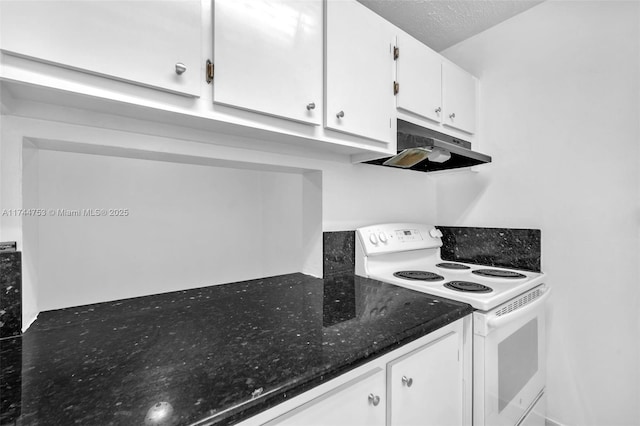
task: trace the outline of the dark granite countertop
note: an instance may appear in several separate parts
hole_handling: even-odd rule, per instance
[[[33,425],[136,425],[151,424],[184,425],[208,419],[205,424],[232,424],[275,405],[471,313],[469,305],[346,274],[320,280],[300,273],[40,313],[38,319],[24,335],[0,340],[0,361],[2,377],[2,424]],[[172,413],[165,423],[153,423],[149,415],[163,409]]]

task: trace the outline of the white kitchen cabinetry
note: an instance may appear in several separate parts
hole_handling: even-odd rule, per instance
[[[393,60],[392,56],[393,26],[378,15],[356,1],[346,1],[328,0],[326,4],[325,61],[325,127],[331,129],[389,143],[395,140],[395,135],[392,130],[393,102]]]
[[[324,426],[328,425],[339,426],[385,426],[385,374],[383,369],[378,367],[342,385],[282,416],[266,424],[270,426],[274,425],[285,426]]]
[[[443,108],[443,124],[469,133],[474,133],[476,124],[476,93],[477,79],[455,65],[445,61],[442,66]]]
[[[267,425],[271,426],[280,425],[353,425],[422,426],[471,425],[471,317],[467,316],[367,363],[338,377],[242,422],[241,426]]]
[[[397,108],[440,123],[442,115],[442,57],[438,54],[408,34],[400,33],[397,37],[396,80],[399,86],[399,90],[396,96],[396,104]]]
[[[214,0],[214,102],[317,125],[321,125],[322,115],[323,5],[322,0]]]
[[[389,364],[387,375],[388,387],[388,414],[389,424],[394,426],[431,425],[443,426],[448,425],[455,426],[463,424],[463,373],[462,362],[459,355],[461,350],[458,336],[452,333],[437,341],[416,350]]]
[[[181,94],[197,97],[200,93],[201,69],[201,0],[163,1],[159,0],[137,1],[93,0],[89,1],[43,1],[1,0],[0,5],[0,48],[6,53],[30,58],[40,61]]]

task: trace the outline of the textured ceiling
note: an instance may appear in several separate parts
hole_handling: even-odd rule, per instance
[[[541,0],[393,0],[357,0],[361,3],[436,51],[441,51],[455,44],[487,29],[542,2]]]

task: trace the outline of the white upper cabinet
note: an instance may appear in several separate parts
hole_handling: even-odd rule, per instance
[[[202,76],[201,49],[201,0],[163,1],[158,0],[140,1],[93,0],[87,1],[43,1],[1,0],[0,5],[0,47],[5,52],[65,67],[181,94],[197,97],[200,93],[200,84]]]
[[[476,92],[477,82],[476,78],[454,65],[445,61],[442,66],[443,106],[443,124],[469,133],[474,133],[476,126]]]
[[[326,4],[325,63],[325,128],[348,133],[379,141],[390,143],[395,137],[392,131],[391,124],[393,106],[393,59],[391,49],[394,39],[393,26],[379,16],[356,1],[327,0]]]
[[[214,102],[303,122],[319,125],[322,121],[322,89],[323,53],[322,49],[323,9],[322,0],[214,0]]]
[[[442,57],[431,49],[407,34],[401,32],[397,37],[396,80],[398,84],[399,90],[396,96],[396,104],[397,108],[440,123],[442,115]]]
[[[396,426],[411,426],[415,425],[436,426],[455,426],[463,424],[464,412],[464,393],[462,357],[460,355],[461,347],[461,334],[452,333],[439,340],[423,347],[389,364],[387,375],[388,383],[389,412],[388,414],[389,424]]]

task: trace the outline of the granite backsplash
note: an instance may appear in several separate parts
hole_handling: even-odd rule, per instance
[[[355,268],[355,231],[338,231],[334,232],[323,232],[323,275],[325,278],[346,273],[353,273]]]
[[[536,229],[485,228],[481,227],[463,227],[437,226],[443,233],[443,245],[441,249],[441,256],[443,260],[454,261],[490,266],[520,269],[535,272],[541,272],[541,231]]]
[[[22,259],[21,252],[17,251],[11,252],[0,252],[0,338],[4,338],[19,335],[21,334],[22,318],[21,320],[22,313],[21,304],[22,288],[21,267]]]

